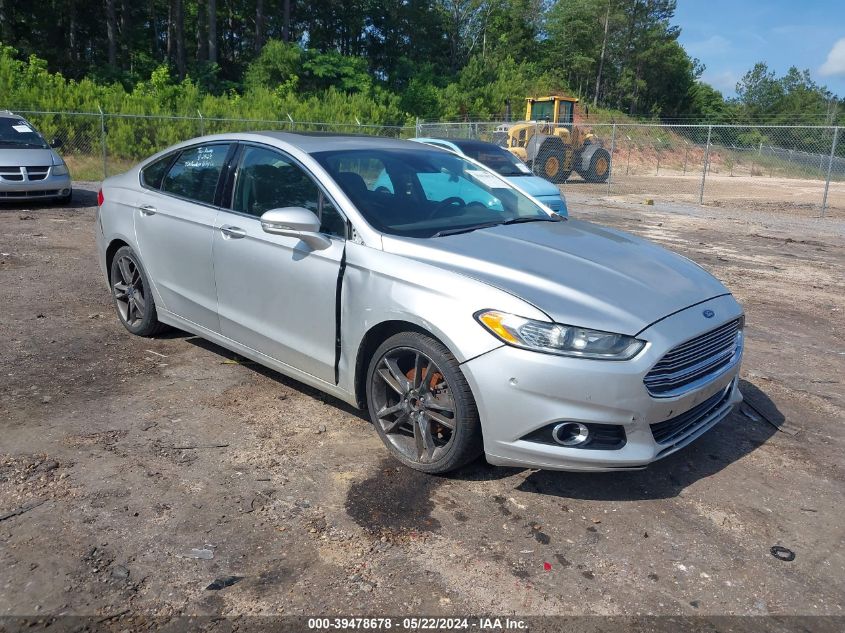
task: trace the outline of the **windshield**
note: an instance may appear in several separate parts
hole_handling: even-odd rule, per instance
[[[473,142],[467,143],[461,142],[456,144],[463,154],[483,164],[501,175],[506,177],[529,176],[533,175],[529,167],[512,153],[503,148],[489,143]]]
[[[4,117],[0,119],[0,147],[17,147],[47,149],[48,145],[44,140],[25,120],[21,119],[9,118]]]
[[[316,152],[313,157],[325,168],[370,224],[384,233],[412,237],[431,237],[508,223],[531,221],[553,221],[549,214],[503,180],[461,157],[442,151],[420,147],[409,149],[368,149]]]

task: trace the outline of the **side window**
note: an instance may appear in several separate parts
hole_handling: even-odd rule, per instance
[[[321,220],[321,232],[346,238],[346,223],[342,216],[311,178],[299,165],[276,151],[256,147],[246,146],[243,150],[233,193],[232,210],[258,217],[272,209],[288,207],[301,207],[313,211]]]
[[[226,144],[216,144],[196,147],[184,150],[165,176],[161,187],[161,191],[206,204],[213,204],[219,178],[230,146]]]
[[[347,228],[346,221],[330,200],[321,192],[320,197],[320,211],[319,215],[321,222],[320,231],[325,234],[337,236],[346,239],[347,235]]]
[[[159,189],[165,173],[173,158],[173,154],[169,154],[145,167],[141,172],[141,181],[144,186],[154,189]]]
[[[259,217],[268,210],[286,207],[302,207],[319,213],[319,188],[300,167],[279,153],[266,149],[248,146],[243,151],[233,195],[232,206],[233,210]]]

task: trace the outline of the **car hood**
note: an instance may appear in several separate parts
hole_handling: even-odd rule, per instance
[[[462,234],[422,240],[384,236],[383,249],[471,277],[519,297],[543,311],[556,322],[631,335],[636,334],[661,318],[692,305],[729,292],[719,281],[692,261],[649,242],[622,232],[581,221],[571,220],[563,222],[541,222],[492,227]]]
[[[561,195],[560,189],[552,183],[538,176],[518,176],[506,178],[509,182],[519,187],[529,194],[536,197],[557,196]]]
[[[0,147],[0,166],[48,166],[54,164],[52,149],[36,149],[4,148]]]

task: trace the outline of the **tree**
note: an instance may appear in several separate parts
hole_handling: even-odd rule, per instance
[[[270,40],[265,45],[256,59],[250,63],[245,73],[244,84],[247,89],[254,89],[262,87],[285,92],[294,90],[299,82],[299,77],[302,71],[302,62],[303,52],[297,45],[283,42],[278,40]]]
[[[783,97],[783,87],[776,77],[774,72],[769,70],[768,66],[762,62],[758,62],[751,70],[747,72],[736,86],[739,103],[743,106],[745,116],[751,119],[759,117],[766,113],[773,113],[777,104]]]

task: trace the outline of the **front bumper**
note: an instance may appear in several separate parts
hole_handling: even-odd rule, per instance
[[[58,176],[53,174],[54,169],[50,166],[44,178],[30,179],[30,175],[25,168],[18,174],[11,173],[7,168],[0,175],[0,202],[6,201],[40,199],[61,198],[70,195],[72,188],[71,179],[69,174]]]
[[[729,415],[734,406],[743,400],[737,385],[742,351],[730,367],[689,391],[671,398],[657,398],[649,395],[642,379],[665,353],[680,343],[740,316],[742,309],[730,295],[694,306],[662,320],[638,335],[649,344],[634,360],[619,362],[590,360],[545,354],[504,346],[464,363],[462,369],[474,393],[482,423],[486,457],[491,464],[575,471],[602,471],[641,468],[686,446]],[[623,426],[626,437],[625,446],[612,450],[579,449],[521,439],[530,433],[561,420]],[[674,419],[709,400],[714,404],[706,407],[687,430],[664,443],[658,443],[650,425]],[[715,323],[703,318],[702,311],[709,308],[721,317]]]

